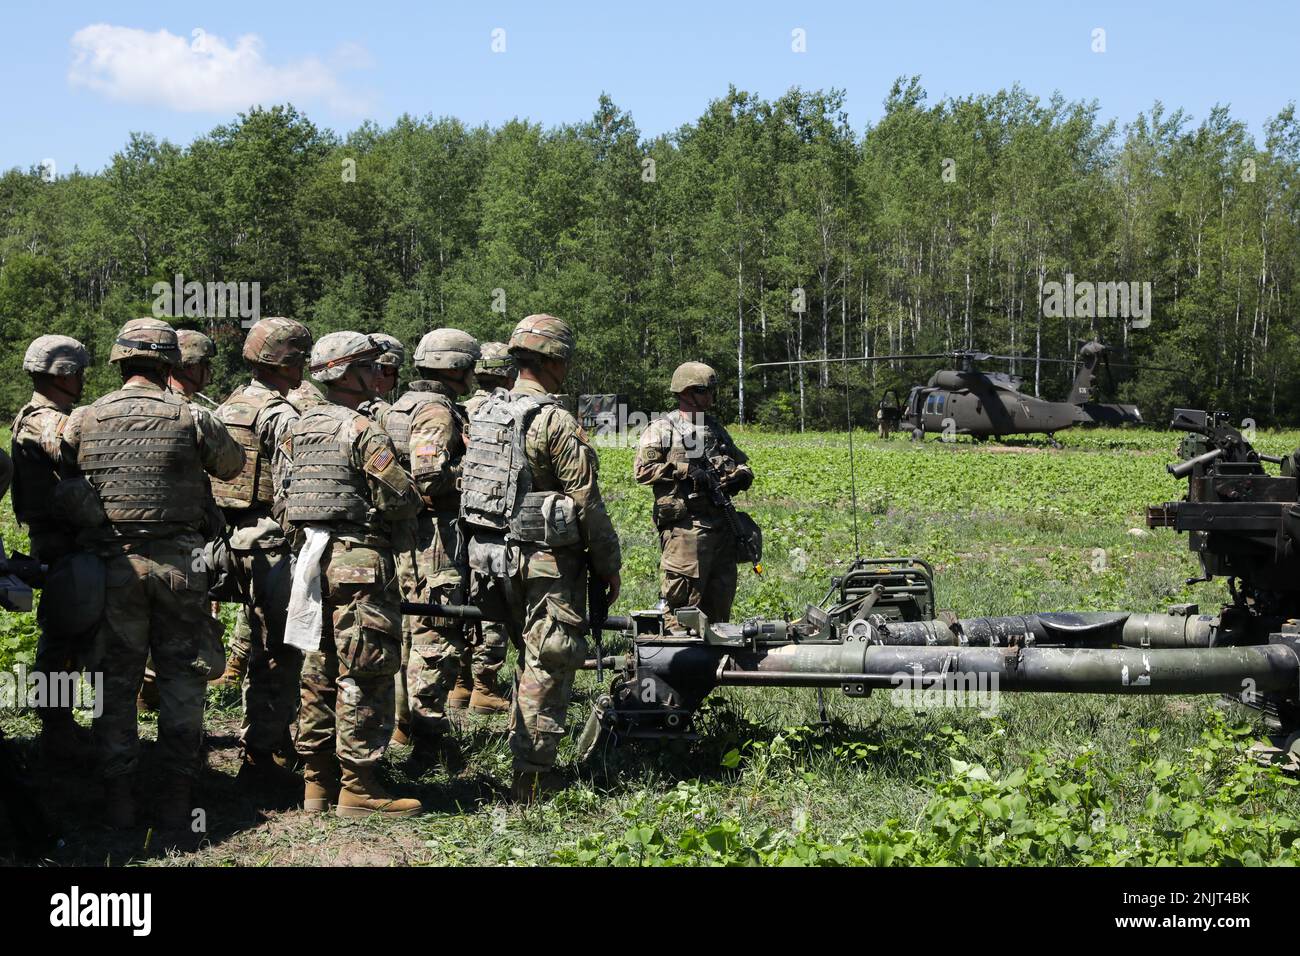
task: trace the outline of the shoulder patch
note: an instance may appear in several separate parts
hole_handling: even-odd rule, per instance
[[[366,470],[378,475],[391,466],[395,459],[393,452],[388,449],[380,449],[373,454],[366,464]]]

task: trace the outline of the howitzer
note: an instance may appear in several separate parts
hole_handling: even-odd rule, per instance
[[[1064,612],[966,618],[935,610],[933,568],[919,558],[858,559],[832,581],[826,596],[796,620],[753,620],[740,623],[711,622],[695,608],[677,609],[675,629],[660,608],[604,620],[605,629],[621,632],[629,643],[624,654],[585,664],[588,669],[611,667],[617,671],[596,701],[578,746],[584,756],[625,739],[696,738],[695,716],[703,700],[718,687],[833,687],[854,698],[876,691],[972,690],[1120,694],[1222,694],[1260,710],[1290,750],[1300,721],[1300,507],[1297,478],[1266,474],[1263,463],[1279,460],[1258,454],[1224,416],[1181,410],[1173,425],[1192,433],[1181,449],[1185,461],[1169,469],[1190,479],[1186,499],[1149,508],[1148,525],[1187,531],[1207,578],[1228,577],[1230,600],[1211,615],[1192,605],[1176,605],[1164,613]],[[439,612],[470,617],[471,609],[442,608]]]

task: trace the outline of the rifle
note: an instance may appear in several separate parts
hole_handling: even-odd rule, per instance
[[[705,456],[691,464],[688,474],[696,480],[702,478],[711,502],[722,511],[737,542],[740,556],[745,563],[751,564],[753,572],[759,576],[764,572],[761,562],[762,550],[761,534],[756,524],[746,515],[743,521],[730,496],[723,486],[723,479],[715,464]]]

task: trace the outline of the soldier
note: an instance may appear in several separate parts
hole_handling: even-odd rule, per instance
[[[480,622],[469,631],[473,654],[463,659],[456,683],[447,700],[447,708],[459,710],[468,707],[472,712],[486,714],[510,711],[510,701],[503,696],[499,683],[499,673],[506,659],[509,641],[505,627],[499,622]],[[479,387],[465,403],[466,417],[472,417],[479,406],[496,388],[512,389],[517,379],[517,369],[505,343],[489,342],[481,345],[481,357],[475,365],[475,378]],[[477,605],[479,596],[474,591],[477,578],[470,576],[470,604]]]
[[[392,404],[389,400],[397,388],[401,369],[405,360],[405,348],[399,339],[386,333],[371,333],[369,337],[378,344],[384,346],[385,350],[377,359],[376,391],[375,396],[363,403],[357,410],[378,423],[381,428],[386,428],[385,418]]]
[[[302,653],[283,642],[291,550],[278,516],[283,507],[283,463],[280,450],[299,414],[285,396],[300,384],[311,347],[311,334],[304,324],[285,317],[269,317],[255,323],[246,338],[241,354],[252,370],[251,381],[235,390],[215,413],[245,450],[244,468],[232,480],[214,483],[214,495],[229,524],[229,546],[234,574],[247,603],[240,607],[240,622],[248,635],[247,674],[243,689],[242,778],[287,783],[281,766],[293,756],[290,731],[299,707]]]
[[[462,514],[473,531],[468,553],[485,614],[503,613],[511,638],[523,646],[522,671],[516,682],[510,732],[514,771],[512,797],[527,802],[565,785],[553,769],[559,740],[563,734],[575,671],[586,657],[586,580],[589,567],[613,604],[620,590],[619,540],[605,509],[598,484],[598,457],[576,420],[554,398],[570,369],[577,340],[566,323],[550,315],[532,315],[519,322],[508,344],[520,373],[512,392],[492,394],[479,405],[470,426],[470,439],[462,467]]]
[[[419,495],[385,432],[355,409],[374,394],[378,346],[364,334],[347,331],[323,335],[312,350],[312,376],[326,384],[328,402],[308,409],[291,427],[291,465],[286,515],[303,537],[295,570],[294,597],[289,609],[291,642],[308,647],[303,673],[297,749],[306,762],[304,808],[323,813],[336,803],[338,816],[353,817],[375,812],[407,817],[423,810],[418,800],[393,798],[376,779],[375,768],[392,736],[394,720],[394,682],[401,656],[400,600],[389,523],[413,518],[420,507]]]
[[[22,364],[33,380],[33,395],[18,413],[12,425],[12,457],[14,466],[13,507],[17,520],[28,527],[33,558],[49,566],[74,550],[76,529],[69,526],[52,507],[51,496],[61,474],[60,445],[69,414],[83,392],[85,367],[90,363],[87,351],[78,340],[62,335],[44,335],[31,342]],[[67,707],[49,706],[37,710],[42,726],[40,738],[42,751],[52,759],[74,759],[84,756],[85,739]],[[40,632],[34,668],[35,673],[67,672],[76,665],[73,649],[68,646],[68,636],[54,633],[49,625],[47,604],[43,599],[37,606],[37,621]]]
[[[408,464],[425,507],[417,518],[413,543],[414,565],[404,570],[403,590],[411,601],[458,604],[464,601],[465,554],[459,526],[460,503],[459,482],[467,418],[457,399],[469,393],[480,350],[476,339],[459,329],[438,329],[423,336],[413,356],[420,376],[394,404],[387,415],[387,429],[402,460]],[[463,626],[456,622],[411,617],[409,624],[410,647],[406,671],[412,756],[417,765],[430,765],[441,757],[451,770],[459,763],[445,712],[447,697],[470,654]]]
[[[211,360],[217,355],[216,345],[209,337],[195,330],[176,330],[180,362],[168,370],[168,386],[170,390],[190,400],[197,399],[210,408],[216,405],[201,392],[212,382]],[[152,659],[146,662],[145,674],[137,702],[138,709],[142,712],[158,710],[159,694]],[[211,498],[210,488],[205,496],[208,526],[204,529],[209,540],[219,536],[224,527],[224,519]]]
[[[633,473],[637,482],[653,486],[655,497],[653,513],[661,544],[661,595],[669,611],[688,606],[699,608],[713,622],[729,621],[737,584],[737,553],[735,537],[723,514],[706,493],[707,485],[698,463],[704,458],[713,463],[722,477],[722,488],[729,496],[749,488],[754,478],[746,455],[737,448],[727,431],[708,411],[713,407],[717,383],[716,371],[703,363],[687,362],[676,368],[669,387],[678,400],[678,409],[650,423],[641,436]],[[669,615],[669,625],[675,625],[675,618]]]
[[[105,779],[107,823],[118,828],[135,824],[131,781],[138,763],[139,745],[134,704],[148,655],[154,659],[161,696],[157,750],[163,775],[157,810],[158,825],[177,828],[190,823],[190,791],[201,740],[205,682],[222,669],[221,626],[207,611],[208,572],[196,559],[203,547],[205,472],[226,480],[239,473],[244,452],[217,420],[166,389],[167,371],[180,360],[176,333],[168,323],[147,317],[127,322],[111,347],[110,361],[118,364],[124,386],[71,414],[63,435],[63,460],[86,477],[101,503],[107,521],[82,534],[105,562],[106,604],[96,643],[104,676],[102,713],[93,724]]]

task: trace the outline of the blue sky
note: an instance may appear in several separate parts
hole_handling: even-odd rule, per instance
[[[291,100],[319,124],[344,132],[368,117],[386,125],[403,112],[456,116],[473,125],[524,117],[550,125],[589,117],[602,90],[630,112],[644,134],[670,131],[694,119],[731,84],[773,98],[792,86],[846,88],[850,118],[858,131],[879,117],[890,82],[900,74],[919,74],[931,98],[995,91],[1017,82],[1044,99],[1057,89],[1070,99],[1098,99],[1103,115],[1127,122],[1157,99],[1202,118],[1215,103],[1227,103],[1258,137],[1267,118],[1300,95],[1300,3],[959,3],[955,2],[823,3],[648,0],[643,3],[392,3],[379,0],[323,0],[310,4],[223,0],[219,3],[7,1],[0,11],[0,168],[27,167],[52,157],[58,171],[101,169],[132,131],[147,131],[183,144],[250,105]],[[1105,53],[1093,53],[1093,29],[1105,29]],[[806,53],[792,52],[794,29],[805,30]],[[504,53],[491,50],[495,29],[504,29]]]

